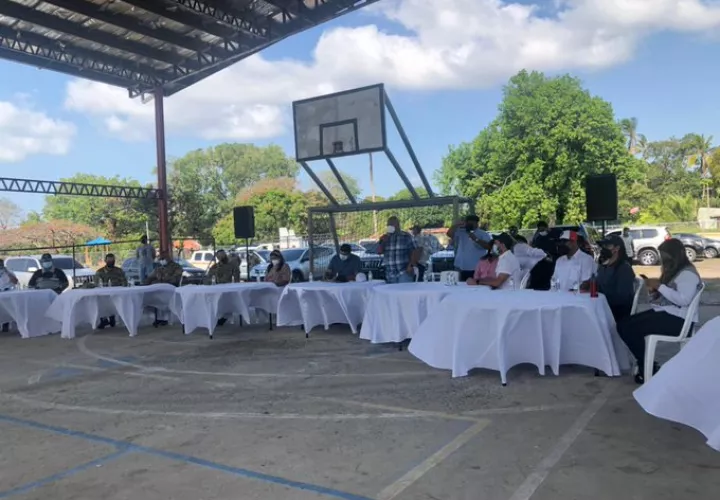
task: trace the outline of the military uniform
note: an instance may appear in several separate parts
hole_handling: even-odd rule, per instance
[[[238,265],[233,260],[229,260],[227,263],[219,262],[211,266],[208,272],[208,276],[216,278],[216,282],[221,284],[223,283],[240,282],[240,274]]]
[[[96,272],[96,282],[98,285],[101,280],[103,286],[111,286],[115,287],[120,286],[127,286],[127,279],[123,270],[119,267],[115,266],[111,268],[105,265]]]
[[[165,283],[172,284],[178,287],[182,278],[183,268],[179,264],[173,261],[170,261],[164,266],[157,267],[153,272],[146,280],[146,284]]]

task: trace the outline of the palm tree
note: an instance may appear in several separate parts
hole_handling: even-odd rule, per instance
[[[710,174],[709,167],[709,158],[714,148],[712,146],[713,136],[707,137],[703,135],[694,135],[691,139],[689,144],[693,153],[688,159],[688,165],[697,165],[702,177],[704,181],[704,185],[703,189],[708,208],[710,205],[710,188],[707,180]]]
[[[631,155],[635,155],[637,153],[638,133],[637,135],[638,122],[637,118],[633,117],[620,120],[620,126],[623,133],[627,139],[627,145],[628,151]]]

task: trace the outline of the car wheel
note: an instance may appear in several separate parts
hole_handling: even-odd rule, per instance
[[[705,257],[709,259],[716,258],[718,257],[718,251],[716,248],[712,247],[707,247],[704,252]]]
[[[295,269],[292,273],[292,282],[296,282],[295,283],[304,281],[304,277],[301,271]]]
[[[657,265],[659,261],[659,257],[657,253],[653,250],[642,250],[638,255],[637,259],[640,264],[644,266],[652,266]]]
[[[694,262],[697,258],[697,253],[693,248],[689,247],[685,247],[686,256],[690,262]]]

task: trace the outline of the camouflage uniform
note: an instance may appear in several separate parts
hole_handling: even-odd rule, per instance
[[[97,270],[95,278],[96,283],[102,281],[103,286],[111,286],[115,287],[120,286],[127,286],[127,279],[123,270],[119,267],[110,268],[105,266]]]
[[[209,277],[215,276],[216,282],[220,284],[233,282],[233,278],[236,283],[240,281],[240,274],[238,264],[232,260],[227,261],[229,262],[219,262],[211,266],[208,272]]]
[[[164,266],[157,267],[150,276],[146,279],[146,284],[165,283],[172,284],[178,287],[182,278],[183,269],[179,264],[173,261],[170,261]]]

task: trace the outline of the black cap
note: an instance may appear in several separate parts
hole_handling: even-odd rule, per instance
[[[622,247],[624,246],[624,241],[619,236],[615,235],[609,235],[604,238],[598,242],[598,246],[604,246],[606,245]]]
[[[479,220],[480,220],[478,216],[474,214],[469,214],[471,215],[467,215],[465,219],[468,222],[479,222]]]
[[[52,256],[48,253],[46,253],[42,255],[40,260],[43,261],[52,261]]]
[[[506,248],[506,249],[511,250],[515,244],[515,240],[507,233],[504,232],[498,235],[495,235],[493,239],[503,244]]]
[[[351,246],[348,244],[342,244],[340,247],[340,252],[346,254],[350,254],[352,250]]]

